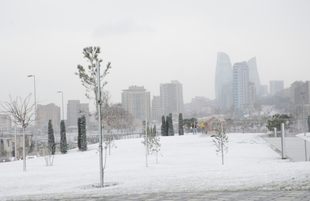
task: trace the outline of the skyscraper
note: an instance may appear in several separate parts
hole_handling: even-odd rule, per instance
[[[291,85],[290,89],[291,100],[293,104],[309,104],[310,102],[310,81],[304,81],[306,82],[298,81],[297,81],[292,84]]]
[[[249,70],[249,81],[254,83],[256,88],[256,95],[259,95],[260,94],[260,90],[261,88],[259,76],[257,68],[256,59],[256,57],[254,57],[250,59],[247,63]]]
[[[222,90],[222,99],[221,104],[222,102],[222,108],[228,110],[226,109],[230,109],[233,104],[233,86],[232,81],[230,81],[223,85]]]
[[[183,97],[183,88],[181,83],[175,80],[170,82],[172,83],[168,83],[160,84],[160,95],[161,101],[162,115],[168,116],[171,112],[174,118],[178,118],[179,113],[183,113],[184,108]]]
[[[222,96],[223,86],[227,83],[232,81],[232,69],[230,60],[229,56],[225,53],[221,52],[218,52],[217,55],[216,71],[215,78],[215,97],[219,106],[222,106],[223,105],[222,100]]]
[[[122,95],[121,93],[122,99],[122,107],[135,117],[133,118],[143,121],[146,117],[148,120],[149,121],[151,117],[150,110],[150,92],[146,91],[143,86],[131,86],[127,89],[123,90]]]
[[[235,63],[233,67],[233,103],[235,108],[243,109],[248,103],[249,105],[249,71],[248,67],[247,62],[237,62],[239,63]]]
[[[299,101],[297,100],[296,99],[300,93],[304,91],[300,91],[300,89],[296,94],[296,89],[301,88],[301,86],[305,83],[302,81],[295,81],[295,82],[291,84],[290,89],[290,99],[291,103],[296,104],[298,101],[299,105],[301,103],[300,99]],[[297,94],[297,97],[296,96]]]

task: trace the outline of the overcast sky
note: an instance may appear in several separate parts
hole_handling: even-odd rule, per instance
[[[61,94],[55,93],[62,89],[65,101],[78,99],[84,102],[89,102],[84,96],[85,90],[80,83],[79,78],[75,75],[77,64],[86,66],[87,62],[82,53],[83,48],[89,46],[100,46],[102,50],[101,57],[105,66],[110,60],[112,67],[107,78],[108,84],[105,89],[110,91],[112,103],[121,102],[121,91],[133,85],[143,86],[154,95],[159,95],[159,83],[168,83],[175,79],[183,84],[184,103],[189,103],[195,96],[202,96],[212,99],[216,96],[214,91],[216,56],[219,51],[227,53],[232,63],[246,61],[255,56],[257,57],[257,67],[262,84],[269,84],[269,80],[284,80],[285,87],[289,87],[292,82],[310,80],[310,0],[279,0],[207,1],[159,0],[153,1],[137,0],[109,1],[73,0],[33,1],[0,0],[0,84],[1,88],[0,101],[8,100],[9,95],[25,97],[28,93],[33,93],[33,78],[28,78],[29,73],[36,76],[37,99],[43,104],[54,103],[61,107]]]

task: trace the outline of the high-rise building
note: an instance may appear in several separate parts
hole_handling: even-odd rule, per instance
[[[44,105],[38,104],[37,107],[37,119],[36,124],[37,122],[37,127],[38,131],[42,131],[43,133],[47,133],[48,124],[49,120],[51,120],[53,127],[54,130],[58,130],[60,123],[60,118],[61,120],[60,113],[60,107],[55,105],[54,103],[49,103],[51,104]]]
[[[152,121],[162,122],[161,121],[162,114],[161,111],[160,96],[153,96],[152,103]]]
[[[233,103],[235,108],[243,109],[245,106],[246,108],[249,103],[249,70],[247,64],[247,62],[237,62],[239,63],[235,63],[233,67]]]
[[[290,94],[291,102],[294,104],[309,104],[310,102],[310,81],[303,82],[301,81],[297,81],[292,84],[291,85],[290,90]]]
[[[270,81],[270,94],[275,94],[276,92],[284,89],[284,81],[282,80],[272,80],[274,81]]]
[[[290,89],[290,99],[291,103],[296,104],[298,101],[294,99],[296,98],[295,93],[296,90],[295,89],[300,87],[305,83],[301,81],[295,81],[295,82],[291,84]]]
[[[171,113],[174,119],[178,118],[179,114],[183,112],[184,108],[183,97],[183,87],[181,83],[175,80],[170,83],[168,83],[160,84],[160,93],[161,103],[162,115],[168,116]]]
[[[192,98],[191,103],[191,108],[192,112],[197,113],[202,110],[202,109],[206,104],[207,99],[204,97],[194,97],[196,98]]]
[[[85,115],[86,121],[86,127],[88,127],[89,123],[89,104],[87,103],[80,103],[80,100],[68,100],[67,107],[67,119],[66,126],[69,128],[77,128],[78,118],[79,118],[83,115]]]
[[[221,52],[218,52],[217,55],[216,71],[215,78],[215,96],[216,100],[220,107],[221,105],[222,107],[222,102],[223,86],[227,83],[232,81],[232,69],[230,60],[229,56],[225,53]]]
[[[254,57],[250,59],[247,63],[249,70],[249,81],[254,83],[256,88],[256,95],[260,95],[261,94],[260,91],[261,88],[259,76],[257,68],[256,59],[256,57]]]
[[[122,95],[121,93],[122,99],[122,107],[126,110],[131,114],[132,114],[134,118],[142,121],[146,119],[146,117],[149,121],[151,117],[150,110],[150,92],[146,91],[143,86],[131,86],[127,89],[123,90]]]
[[[254,104],[256,100],[256,94],[257,96],[256,90],[256,86],[254,82],[249,82],[249,89],[248,93],[249,97],[248,101],[249,105],[254,105]]]
[[[223,85],[222,92],[222,102],[221,100],[222,109],[226,110],[230,109],[233,104],[233,82],[231,81]]]

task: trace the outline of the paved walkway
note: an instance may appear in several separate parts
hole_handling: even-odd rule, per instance
[[[130,195],[125,195],[104,197],[90,198],[79,198],[73,200],[77,201],[81,201],[85,200],[90,201],[134,201],[194,201],[240,201],[310,201],[310,191],[239,191],[237,192],[211,192],[189,193],[164,193],[152,194]],[[64,201],[67,199],[62,199]]]
[[[285,152],[286,158],[288,158],[296,162],[302,161],[306,161],[306,157],[308,162],[309,161],[310,153],[310,145],[309,141],[307,141],[298,137],[285,137]],[[281,141],[281,137],[274,138],[265,136],[267,137],[262,136],[262,138],[268,142],[271,146],[282,154]],[[307,153],[306,151],[307,149]]]

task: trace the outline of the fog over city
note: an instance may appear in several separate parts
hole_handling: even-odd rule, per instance
[[[0,100],[5,101],[9,99],[9,95],[25,97],[34,91],[34,78],[27,75],[35,75],[37,99],[43,104],[54,103],[61,107],[61,95],[56,91],[63,91],[65,103],[69,100],[81,100],[81,102],[89,102],[85,96],[85,92],[76,73],[78,63],[85,67],[87,63],[82,53],[83,48],[90,46],[100,46],[103,67],[110,61],[112,68],[107,78],[106,90],[110,92],[112,102],[116,103],[121,102],[121,91],[133,85],[142,86],[153,95],[159,95],[160,83],[169,83],[174,79],[183,84],[184,103],[189,103],[193,97],[200,96],[215,99],[215,75],[217,52],[224,52],[229,55],[232,64],[256,57],[258,71],[261,84],[268,85],[270,80],[283,80],[285,88],[295,81],[309,81],[310,47],[310,1],[266,0],[240,1],[181,1],[177,0],[165,1],[144,1],[140,0],[126,1],[82,1],[78,0],[58,1],[10,1],[0,0],[0,83],[1,87]]]

